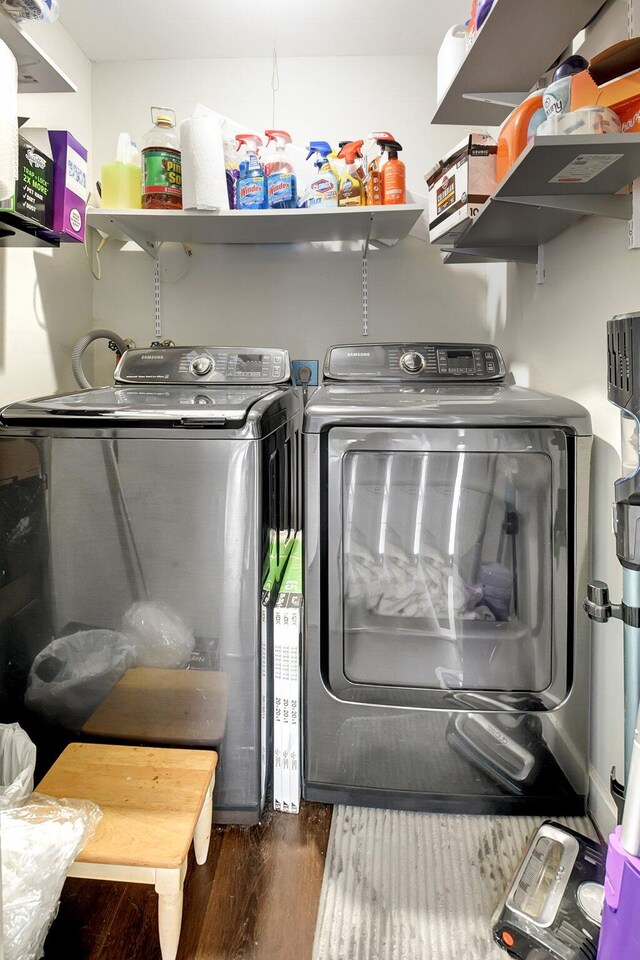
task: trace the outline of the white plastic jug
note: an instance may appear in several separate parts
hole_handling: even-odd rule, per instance
[[[437,101],[440,102],[458,71],[466,55],[466,26],[462,24],[451,26],[442,43],[437,56]]]

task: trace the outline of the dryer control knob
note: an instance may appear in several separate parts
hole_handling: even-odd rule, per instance
[[[424,358],[420,353],[413,351],[403,354],[400,360],[400,366],[405,372],[412,373],[418,373],[423,369],[424,363]]]
[[[191,368],[192,372],[197,376],[204,376],[210,372],[213,367],[213,362],[211,358],[207,356],[199,356],[192,361]]]

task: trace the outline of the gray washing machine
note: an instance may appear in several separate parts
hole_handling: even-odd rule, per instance
[[[43,771],[69,740],[82,738],[163,746],[215,748],[219,755],[214,814],[219,822],[256,823],[264,806],[269,754],[269,667],[261,624],[262,581],[269,554],[283,548],[298,526],[297,455],[302,403],[291,384],[289,357],[282,349],[180,347],[127,351],[116,370],[114,386],[13,404],[0,413],[0,521],[4,537],[0,568],[0,719],[21,722],[36,741]],[[127,621],[147,631],[144,649],[131,656]]]
[[[589,629],[580,607],[586,584],[588,487],[591,439],[590,415],[578,403],[515,386],[496,347],[484,344],[392,343],[332,347],[325,360],[324,383],[305,410],[303,436],[306,487],[306,641],[304,665],[304,795],[306,799],[445,812],[578,814],[584,811],[587,793],[589,673]]]

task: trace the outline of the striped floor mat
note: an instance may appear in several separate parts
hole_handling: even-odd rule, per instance
[[[491,919],[512,878],[529,841],[544,818],[520,817],[489,817],[428,814],[341,806],[334,809],[314,944],[313,960],[506,960],[507,955],[491,941]],[[595,838],[596,834],[588,819],[557,818],[560,822]]]

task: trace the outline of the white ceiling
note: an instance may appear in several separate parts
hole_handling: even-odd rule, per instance
[[[467,18],[472,0],[319,0],[191,0],[186,4],[174,0],[61,0],[61,22],[92,61],[119,60],[229,58],[272,56],[275,22],[279,56],[339,56],[435,54],[448,27]]]

